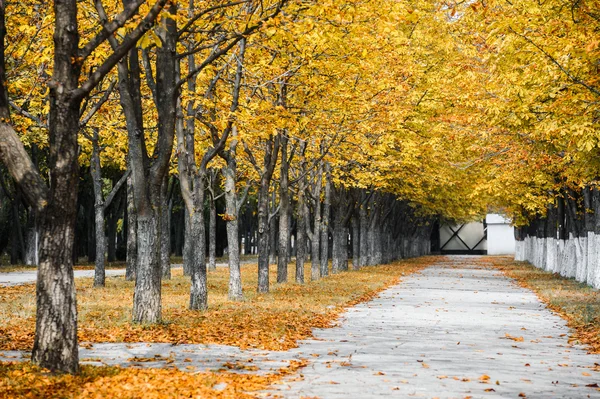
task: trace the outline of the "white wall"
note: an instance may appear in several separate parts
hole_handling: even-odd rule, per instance
[[[486,216],[487,230],[487,250],[488,255],[506,255],[515,254],[515,248],[514,227],[510,226],[510,221],[501,215],[495,214],[489,214]]]

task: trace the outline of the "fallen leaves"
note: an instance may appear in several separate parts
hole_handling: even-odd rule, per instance
[[[418,271],[436,261],[436,256],[403,261],[392,264],[332,275],[325,279],[301,285],[291,283],[274,286],[268,295],[258,295],[255,291],[257,277],[255,264],[242,265],[242,278],[246,301],[232,302],[227,299],[228,279],[228,269],[222,268],[209,274],[209,310],[201,313],[187,309],[189,298],[189,277],[182,276],[180,270],[175,270],[172,279],[163,281],[163,317],[166,322],[151,326],[141,326],[130,323],[131,303],[134,284],[121,278],[109,279],[105,289],[91,289],[91,279],[77,279],[79,325],[78,334],[80,342],[165,342],[177,344],[190,343],[211,343],[272,350],[285,350],[297,346],[296,341],[312,337],[312,328],[329,328],[345,308],[371,299],[384,289],[398,281],[398,276]],[[35,320],[35,285],[20,286],[0,288],[0,317],[3,321],[0,331],[0,350],[31,350],[34,336]],[[294,280],[293,267],[289,279]],[[273,270],[273,281],[277,271]]]
[[[505,337],[504,338],[512,340],[516,342],[523,342],[524,340],[524,338],[522,336],[518,337],[513,336],[507,333],[505,333]]]
[[[241,399],[254,398],[253,392],[263,390],[286,375],[293,373],[299,368],[304,366],[307,362],[295,361],[289,367],[283,368],[274,373],[262,376],[245,374],[204,372],[200,373],[191,373],[173,369],[142,369],[107,367],[82,366],[79,375],[53,375],[42,369],[29,363],[0,363],[0,398],[49,399],[69,398],[86,399],[120,398],[159,399],[167,397],[200,397],[204,398]]]

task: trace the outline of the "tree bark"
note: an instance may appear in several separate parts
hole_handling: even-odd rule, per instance
[[[300,284],[304,284],[304,266],[306,255],[307,239],[306,231],[307,225],[306,220],[305,201],[306,179],[301,179],[299,183],[297,207],[296,208],[297,219],[296,238],[296,273],[295,281]]]
[[[228,296],[230,300],[243,300],[240,263],[240,249],[238,244],[239,224],[239,212],[236,187],[237,163],[236,157],[237,135],[237,129],[234,127],[226,166],[223,169],[223,174],[225,178],[226,226],[228,249],[229,283]]]
[[[77,133],[79,129],[79,115],[81,99],[72,97],[71,93],[78,88],[81,64],[70,61],[78,57],[79,39],[77,17],[77,4],[75,0],[54,2],[55,22],[54,42],[55,52],[53,75],[50,90],[50,123],[49,127],[50,145],[49,161],[51,176],[49,197],[42,224],[42,244],[37,282],[37,293],[36,328],[32,358],[33,362],[51,370],[73,373],[78,372],[77,314],[73,267],[72,263],[78,187],[78,152]]]
[[[309,237],[311,241],[311,280],[313,281],[317,280],[321,277],[321,273],[319,257],[320,253],[320,246],[321,238],[320,240],[321,228],[321,199],[320,201],[322,186],[322,181],[323,169],[322,162],[320,162],[318,169],[317,168],[314,189],[312,194],[314,205],[314,211],[313,215],[314,219],[312,232],[310,232]]]
[[[280,166],[280,176],[279,195],[280,199],[279,222],[278,256],[277,271],[277,282],[282,283],[287,282],[288,276],[289,251],[290,233],[290,205],[289,182],[288,142],[287,132],[280,132],[281,161]]]
[[[106,243],[104,213],[104,200],[102,192],[102,181],[100,159],[100,151],[97,132],[96,131],[92,142],[93,150],[91,160],[91,170],[94,194],[95,226],[96,248],[96,253],[94,279],[93,287],[105,287],[105,263]]]
[[[277,160],[279,149],[279,136],[274,137],[270,136],[264,143],[265,152],[260,180],[258,196],[258,280],[257,291],[260,293],[265,293],[269,291],[269,198],[270,185]],[[247,146],[245,151],[250,152]]]
[[[211,177],[210,182],[209,215],[209,253],[208,270],[212,271],[216,270],[216,224],[217,220],[216,199],[216,195],[217,178],[218,170],[213,169],[209,172]]]
[[[268,246],[269,250],[269,265],[276,265],[277,261],[277,230],[278,224],[277,222],[279,218],[279,212],[277,208],[276,199],[277,195],[275,190],[272,190],[270,194],[271,198],[268,211],[269,215],[269,225],[268,229],[269,233],[269,242]]]
[[[176,67],[176,46],[177,30],[175,20],[163,15],[161,35],[162,46],[157,49],[156,64],[156,95],[155,100],[158,113],[158,136],[149,170],[144,168],[144,164],[150,164],[150,160],[139,154],[145,152],[144,148],[135,151],[138,162],[131,166],[139,171],[139,175],[134,173],[134,184],[139,186],[139,193],[134,191],[135,198],[143,203],[135,204],[138,211],[138,253],[139,259],[134,296],[133,321],[139,323],[158,323],[161,319],[161,272],[160,268],[161,218],[162,207],[161,190],[165,177],[168,173],[168,167],[172,151],[175,133],[176,111],[176,84],[177,80]],[[168,11],[172,15],[176,14],[176,6],[171,4]],[[142,146],[140,139],[136,137],[132,139],[137,142],[137,146]]]
[[[360,268],[369,265],[368,258],[369,258],[368,253],[369,242],[368,237],[368,209],[370,201],[370,198],[367,197],[362,199],[359,211],[360,238],[359,250],[360,250],[359,262]],[[363,197],[365,197],[368,195],[364,192]]]
[[[194,243],[192,253],[191,272],[190,309],[195,310],[206,310],[208,306],[207,274],[206,261],[206,237],[204,215],[204,201],[205,187],[204,176],[198,176],[194,183],[195,187],[194,210],[192,216],[190,225],[191,229],[191,238]]]
[[[320,259],[320,273],[322,277],[329,275],[329,268],[328,264],[329,258],[329,236],[330,220],[331,198],[331,167],[329,163],[325,161],[325,189],[323,205],[323,212],[321,224],[321,241],[320,248],[321,252]]]
[[[161,233],[160,248],[161,246],[160,254],[161,252],[160,258],[162,278],[167,279],[171,279],[171,271],[170,254],[171,250],[170,245],[170,208],[169,204],[170,200],[169,195],[169,179],[167,174],[164,179],[163,185],[161,188]]]
[[[351,223],[352,225],[352,253],[353,257],[352,262],[352,266],[353,270],[359,270],[360,268],[360,221],[357,217],[356,212],[352,217]]]
[[[127,179],[127,216],[128,220],[127,227],[127,244],[126,267],[126,280],[131,281],[135,280],[135,276],[138,262],[137,257],[137,214],[133,194],[133,187],[132,178],[130,175]]]

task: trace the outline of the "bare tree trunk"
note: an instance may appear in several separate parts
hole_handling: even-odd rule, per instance
[[[306,217],[304,209],[306,205],[305,202],[305,197],[306,183],[300,182],[298,193],[297,213],[296,244],[296,274],[295,281],[300,284],[304,284],[304,266],[306,255],[306,249],[307,245],[306,238]]]
[[[321,276],[321,271],[319,258],[320,250],[321,218],[321,204],[320,200],[321,192],[323,168],[321,163],[316,173],[317,173],[313,195],[314,207],[314,221],[312,234],[310,235],[311,245],[311,280],[318,280]]]
[[[92,142],[93,150],[91,160],[91,170],[95,202],[94,201],[95,219],[96,253],[94,279],[93,287],[101,287],[105,286],[105,261],[106,245],[104,213],[105,206],[102,191],[102,181],[98,137],[97,132],[94,132],[95,136]]]
[[[361,266],[360,265],[360,222],[356,214],[354,214],[351,221],[352,227],[352,252],[353,256],[352,263],[353,270],[359,270]]]
[[[216,218],[217,214],[215,201],[211,197],[209,205],[209,255],[208,270],[212,271],[216,270]]]
[[[278,256],[277,271],[277,282],[282,283],[287,282],[288,276],[289,251],[290,233],[290,205],[289,182],[288,142],[286,132],[282,132],[280,140],[281,152],[280,175],[280,187],[279,195],[280,199],[279,222]]]
[[[326,162],[325,165],[325,192],[323,204],[323,212],[321,228],[321,242],[320,246],[321,250],[320,261],[320,273],[322,277],[329,275],[329,268],[328,264],[329,258],[329,233],[330,219],[331,197],[331,168],[330,164]]]
[[[127,227],[127,245],[126,268],[126,280],[131,281],[135,280],[135,276],[137,268],[137,216],[133,194],[133,187],[132,178],[130,175],[127,179],[127,216],[128,220]]]
[[[209,216],[209,253],[208,270],[212,271],[216,270],[216,220],[217,215],[216,206],[216,191],[218,170],[212,168],[209,172],[210,176],[210,181]]]
[[[151,213],[140,213],[138,216],[138,268],[136,272],[136,282],[134,294],[133,321],[139,323],[156,323],[160,321],[161,317],[161,284],[160,255],[159,214]]]
[[[276,193],[274,189],[271,194],[271,199],[268,213],[273,216],[269,218],[269,225],[268,229],[269,233],[269,242],[268,246],[269,250],[269,265],[275,265],[277,261],[277,237],[276,239],[277,231],[278,223],[277,223],[279,216],[277,209],[276,200]]]
[[[265,152],[261,173],[258,196],[258,282],[257,291],[260,293],[265,293],[269,291],[269,221],[270,217],[269,210],[269,190],[279,151],[279,136],[274,137],[274,140],[272,136],[264,142]],[[251,154],[250,150],[245,147],[247,153]],[[259,166],[255,165],[256,169]]]
[[[201,174],[194,179],[194,186],[195,190],[194,194],[194,211],[191,220],[191,237],[194,244],[191,273],[190,309],[197,310],[206,310],[208,306],[207,276],[206,261],[206,237],[204,215],[205,176]]]
[[[176,66],[176,48],[177,28],[174,20],[163,16],[161,36],[162,46],[157,49],[156,66],[156,89],[155,98],[158,114],[158,139],[152,158],[152,164],[148,171],[148,176],[142,177],[143,181],[138,180],[134,172],[134,185],[139,184],[144,191],[138,194],[144,198],[144,205],[136,206],[138,213],[138,253],[139,259],[134,296],[133,321],[139,323],[158,323],[161,319],[161,271],[160,267],[161,221],[162,204],[161,197],[161,188],[168,173],[168,167],[171,155],[175,133],[176,113],[176,83],[177,79]],[[145,173],[144,163],[151,162],[141,157],[135,157],[143,162],[134,166],[138,169],[143,168],[138,172]],[[169,14],[176,14],[176,6],[172,4],[169,7]],[[138,145],[142,145],[139,138],[135,136]],[[141,200],[136,194],[136,200]]]
[[[73,98],[72,91],[78,88],[81,64],[71,62],[79,56],[79,39],[77,17],[77,2],[73,0],[53,3],[56,19],[54,36],[55,54],[53,75],[52,80],[57,84],[50,88],[50,115],[49,120],[50,152],[49,161],[51,173],[51,187],[49,199],[42,223],[42,244],[37,282],[37,294],[36,329],[32,357],[32,361],[51,370],[73,373],[78,372],[77,311],[72,258],[73,251],[78,185],[78,150],[77,133],[79,129],[79,117],[81,98]]]
[[[368,214],[367,212],[370,201],[369,199],[363,199],[360,206],[359,211],[360,238],[360,242],[359,247],[360,247],[359,266],[362,267],[369,265],[368,258],[368,248],[369,244],[368,235]]]
[[[169,195],[169,180],[168,175],[166,175],[161,190],[161,215],[160,213],[161,220],[160,263],[162,278],[171,279],[170,248],[170,218]]]
[[[25,237],[25,265],[37,265],[39,258],[39,233],[37,223],[37,218],[35,217],[35,213],[31,208],[29,212]]]
[[[226,227],[228,248],[229,282],[228,297],[232,300],[239,300],[243,299],[240,264],[240,251],[238,243],[239,225],[239,211],[237,199],[236,185],[237,163],[234,144],[231,144],[227,164],[223,169],[223,174],[225,178],[226,223]],[[235,126],[232,135],[234,138],[237,136]]]

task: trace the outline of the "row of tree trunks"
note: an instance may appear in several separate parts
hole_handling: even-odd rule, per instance
[[[578,191],[566,190],[558,196],[554,202],[548,206],[545,215],[533,217],[528,225],[515,229],[516,246],[515,260],[527,261],[539,268],[573,278],[596,288],[600,288],[600,217],[595,216],[600,214],[600,194],[596,188],[587,187]]]

